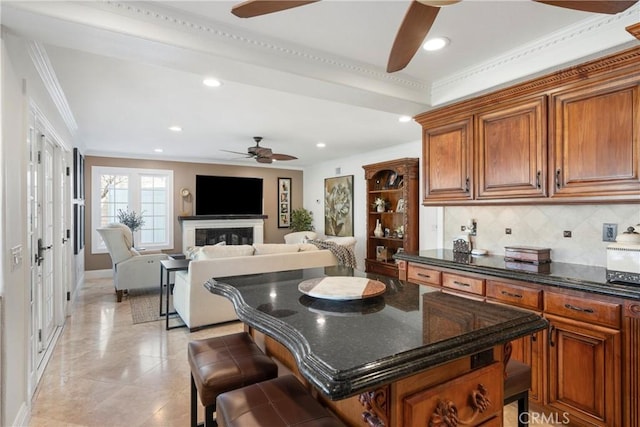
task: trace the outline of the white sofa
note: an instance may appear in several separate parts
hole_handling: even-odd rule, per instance
[[[188,270],[176,272],[173,299],[175,309],[190,330],[194,330],[210,325],[235,320],[237,316],[231,302],[226,298],[212,294],[204,287],[204,283],[211,278],[219,278],[231,276],[337,265],[337,259],[328,249],[321,250],[310,244],[253,244],[255,245],[207,246],[198,249],[194,259],[190,262]]]

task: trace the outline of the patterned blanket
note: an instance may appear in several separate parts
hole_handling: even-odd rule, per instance
[[[350,247],[343,246],[338,244],[334,242],[319,240],[307,240],[307,243],[311,243],[320,249],[326,249],[331,251],[338,260],[339,264],[347,267],[356,268],[356,260],[354,252]]]

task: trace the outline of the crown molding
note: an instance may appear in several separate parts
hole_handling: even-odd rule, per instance
[[[420,81],[404,77],[400,74],[387,73],[384,69],[371,66],[321,52],[278,40],[269,39],[215,22],[200,20],[196,17],[183,15],[175,11],[167,9],[155,4],[143,3],[132,3],[106,0],[98,4],[105,9],[135,19],[142,20],[165,27],[171,27],[200,37],[204,35],[210,38],[215,38],[225,43],[239,45],[271,55],[275,54],[298,62],[303,61],[314,67],[322,66],[369,78],[390,83],[407,88],[424,92],[428,92],[430,86]]]
[[[60,114],[70,133],[74,135],[78,129],[78,126],[63,90],[58,80],[55,72],[44,47],[41,43],[31,40],[28,44],[28,49],[29,55],[39,75],[53,102]]]
[[[634,39],[624,28],[637,22],[640,16],[640,4],[636,4],[622,13],[593,17],[498,56],[433,83],[431,90],[431,105],[436,106],[467,97],[498,86],[556,68],[564,67],[572,61],[580,60],[603,51],[627,44]]]

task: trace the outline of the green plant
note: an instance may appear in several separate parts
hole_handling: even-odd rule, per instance
[[[292,210],[291,215],[291,222],[290,229],[295,232],[300,231],[314,231],[313,220],[312,212],[303,208],[300,208]]]
[[[141,228],[145,223],[142,215],[144,212],[138,215],[135,211],[125,211],[119,208],[117,218],[119,222],[126,225],[130,228],[132,232],[134,232]]]

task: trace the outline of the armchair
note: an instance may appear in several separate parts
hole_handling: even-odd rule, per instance
[[[166,254],[161,253],[147,254],[141,254],[132,247],[132,232],[125,224],[113,223],[97,229],[107,248],[113,264],[114,284],[116,292],[117,302],[121,302],[124,290],[158,287],[160,283],[160,261],[169,258]]]

